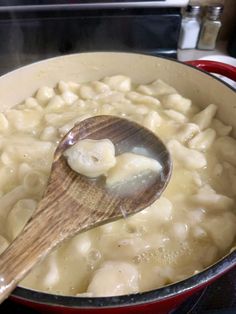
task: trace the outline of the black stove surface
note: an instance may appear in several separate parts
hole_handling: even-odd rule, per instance
[[[232,270],[224,275],[212,284],[205,288],[200,292],[194,295],[187,300],[182,306],[171,313],[172,314],[236,314],[236,267]]]
[[[171,314],[236,314],[236,267],[232,270],[224,275],[208,287],[201,291],[197,293],[185,301],[178,309],[171,311]],[[39,312],[17,304],[7,299],[0,307],[0,314],[38,314]],[[152,314],[158,314],[158,310],[157,312]]]

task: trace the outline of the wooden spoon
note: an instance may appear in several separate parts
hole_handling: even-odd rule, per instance
[[[64,240],[78,233],[108,222],[122,218],[124,214],[127,216],[138,212],[153,203],[161,194],[165,188],[170,178],[172,167],[170,156],[164,144],[149,130],[129,120],[111,116],[97,116],[83,121],[74,127],[62,140],[55,151],[54,160],[46,192],[35,213],[26,225],[22,232],[0,257],[0,302],[7,298],[18,282],[22,280],[35,265],[44,258],[56,246]],[[94,139],[101,139],[108,138],[113,142],[118,153],[128,152],[134,147],[145,148],[162,164],[162,174],[157,175],[151,186],[141,187],[128,197],[107,189],[104,182],[100,177],[95,181],[73,171],[68,165],[62,152],[78,141],[85,138]]]

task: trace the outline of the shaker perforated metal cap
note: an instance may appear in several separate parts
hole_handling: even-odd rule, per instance
[[[201,6],[199,5],[188,5],[186,9],[186,12],[191,15],[194,16],[195,16],[199,14],[201,10]]]
[[[207,6],[207,17],[211,19],[215,19],[219,18],[223,11],[223,5],[211,5]]]

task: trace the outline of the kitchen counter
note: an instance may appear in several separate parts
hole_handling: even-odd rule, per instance
[[[184,50],[178,49],[178,54],[177,52],[178,59],[179,61],[183,61],[194,60],[199,59],[206,56],[211,55],[211,56],[216,55],[228,56],[228,54],[226,50],[226,42],[219,42],[217,45],[215,50],[206,50],[190,49],[186,49]]]

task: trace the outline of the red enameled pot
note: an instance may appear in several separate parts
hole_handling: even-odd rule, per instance
[[[86,53],[71,55],[50,59],[21,68],[0,78],[0,110],[2,111],[18,103],[33,93],[41,86],[54,86],[60,79],[79,82],[99,79],[106,76],[122,73],[131,77],[135,83],[147,83],[159,78],[174,87],[184,96],[190,98],[196,103],[203,107],[211,103],[218,105],[218,113],[222,121],[234,126],[234,134],[236,138],[236,94],[233,88],[203,70],[224,75],[236,81],[236,67],[210,61],[192,61],[185,64],[172,60],[137,54],[121,53]],[[236,249],[215,264],[200,273],[180,282],[151,291],[137,294],[114,297],[91,298],[72,297],[53,295],[18,287],[11,296],[12,300],[23,304],[45,313],[58,313],[63,314],[78,313],[103,314],[134,313],[167,313],[178,306],[188,297],[213,281],[236,265]]]

